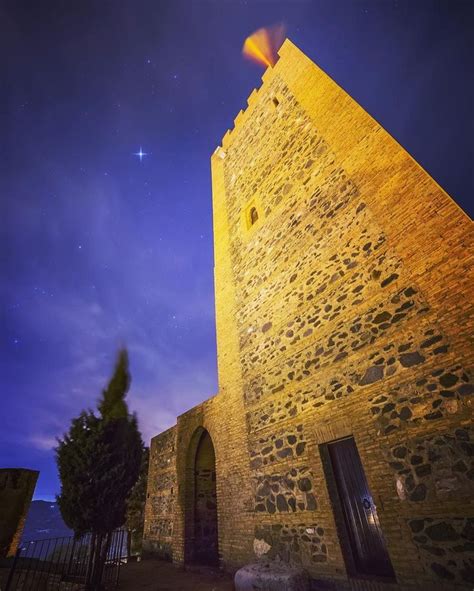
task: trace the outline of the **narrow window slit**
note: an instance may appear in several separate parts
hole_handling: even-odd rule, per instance
[[[250,224],[253,225],[257,222],[258,218],[258,212],[256,208],[254,207],[253,206],[250,210]]]

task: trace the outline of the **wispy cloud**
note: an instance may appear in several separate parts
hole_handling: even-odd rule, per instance
[[[34,435],[29,438],[29,441],[34,448],[41,451],[49,451],[54,449],[57,445],[57,441],[55,437],[46,436],[40,435]]]

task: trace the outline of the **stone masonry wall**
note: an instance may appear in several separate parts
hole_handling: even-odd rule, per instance
[[[37,471],[19,468],[5,468],[0,470],[0,558],[4,558],[8,556],[14,556],[21,539],[24,526],[38,478],[39,472]]]
[[[190,480],[195,433],[205,427],[215,446],[220,561],[229,570],[264,555],[303,565],[314,579],[339,588],[379,589],[377,582],[355,581],[348,543],[337,517],[337,506],[324,458],[325,444],[351,435],[355,439],[397,580],[384,589],[459,589],[472,587],[472,469],[473,319],[473,226],[456,204],[366,112],[291,43],[286,40],[276,66],[265,71],[262,87],[250,95],[246,112],[241,112],[212,158],[219,394],[177,418],[177,497],[174,516],[173,550],[176,561],[184,561],[193,501]],[[251,223],[250,210],[257,209],[258,221]]]
[[[412,520],[408,522],[424,568],[426,572],[447,583],[471,586],[474,578],[474,561],[472,555],[474,540],[474,518],[454,518],[448,519],[422,518]]]
[[[154,553],[164,558],[171,559],[173,554],[172,545],[174,510],[177,491],[176,464],[176,429],[172,428],[155,437],[151,441],[146,503],[145,511],[143,547],[144,553]]]

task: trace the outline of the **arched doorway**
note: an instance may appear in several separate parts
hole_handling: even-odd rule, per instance
[[[194,463],[194,536],[193,561],[201,564],[212,565],[218,565],[218,537],[217,514],[216,479],[215,450],[210,436],[207,431],[203,430],[198,441]]]

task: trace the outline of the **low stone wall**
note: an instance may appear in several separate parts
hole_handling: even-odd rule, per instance
[[[0,469],[0,558],[14,555],[20,542],[23,529],[34,491],[39,474],[38,471],[23,469],[5,468],[7,469]]]
[[[172,541],[174,521],[174,514],[177,490],[176,463],[176,430],[172,428],[151,440],[147,492],[147,499],[145,507],[143,549],[143,553],[156,555],[167,560],[171,560],[173,553],[173,546]]]

